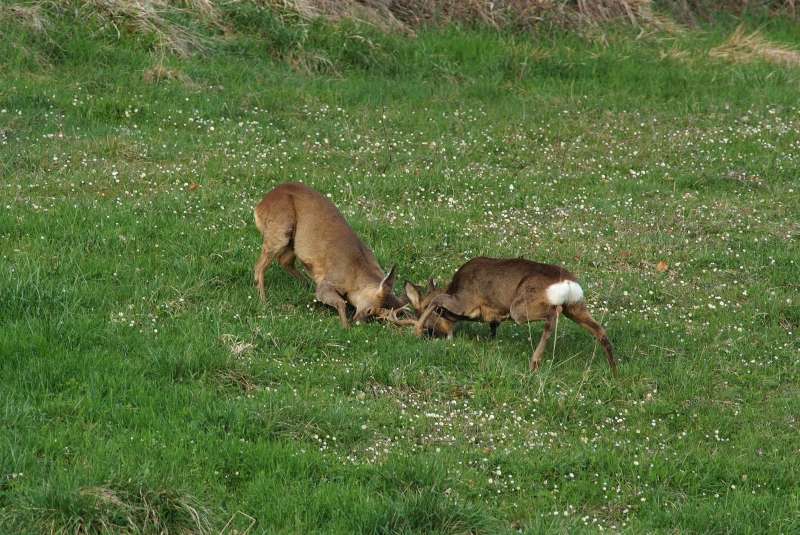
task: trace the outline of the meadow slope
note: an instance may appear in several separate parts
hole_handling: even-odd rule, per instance
[[[799,385],[800,67],[748,56],[744,62],[709,55],[734,29],[731,25],[668,35],[613,28],[601,42],[556,32],[533,36],[477,30],[421,30],[414,40],[349,24],[326,27],[276,56],[281,28],[268,16],[247,14],[244,32],[186,59],[152,52],[139,38],[79,31],[74,21],[49,28],[46,38],[22,27],[15,43],[3,42],[0,105],[0,533],[164,532],[335,533],[673,532],[788,533],[800,531]],[[260,305],[251,278],[261,241],[252,221],[252,208],[275,184],[300,180],[329,195],[386,267],[398,263],[399,281],[446,280],[461,263],[476,255],[517,256],[562,264],[579,275],[593,314],[606,326],[620,360],[620,377],[614,380],[595,341],[570,322],[562,321],[538,375],[526,368],[542,326],[502,325],[494,341],[485,325],[463,325],[453,341],[417,339],[408,331],[376,323],[341,330],[334,310],[313,303],[313,291],[274,266],[267,273],[268,305]],[[799,47],[797,23],[766,21],[762,34],[787,47]]]

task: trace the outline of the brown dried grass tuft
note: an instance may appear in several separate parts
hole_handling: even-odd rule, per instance
[[[135,34],[148,36],[152,38],[157,49],[183,57],[188,57],[194,52],[206,50],[208,42],[206,38],[187,25],[171,20],[170,15],[185,14],[189,18],[193,15],[199,15],[203,18],[216,21],[217,13],[211,0],[185,0],[179,4],[166,0],[81,0],[79,3],[86,16],[93,18],[103,27],[110,27],[119,35],[124,31]]]
[[[291,68],[296,72],[304,74],[316,74],[323,73],[330,76],[339,77],[340,75],[335,66],[334,62],[323,53],[319,52],[311,52],[304,50],[298,50],[287,53],[284,59]]]
[[[234,335],[230,334],[223,334],[220,339],[228,348],[232,356],[236,358],[243,358],[254,349],[256,346],[252,343],[241,340]]]
[[[255,380],[247,372],[233,368],[220,370],[217,374],[217,380],[221,386],[233,387],[243,392],[248,394],[258,390],[261,388]]]
[[[740,24],[726,42],[710,50],[708,55],[715,58],[733,62],[745,63],[760,60],[775,64],[787,66],[800,66],[800,51],[788,46],[775,43],[768,40],[757,30],[747,34],[744,27]]]
[[[470,24],[480,23],[498,28],[505,27],[529,27],[545,21],[564,26],[595,24],[617,20],[624,20],[638,26],[671,27],[675,24],[665,18],[654,13],[652,7],[652,0],[441,0],[428,1],[424,0],[392,0],[389,4],[396,17],[410,26],[451,24],[449,23]]]
[[[334,22],[349,20],[367,24],[386,32],[413,33],[410,27],[397,19],[391,7],[392,2],[385,0],[266,0],[267,4],[274,6],[283,11],[290,11],[305,19],[310,20],[317,18],[324,18]]]
[[[0,21],[7,20],[12,20],[17,22],[31,30],[38,33],[44,33],[49,26],[49,21],[40,6],[35,4],[27,5],[19,5],[11,4],[9,5],[0,6]]]
[[[143,73],[143,80],[148,83],[153,84],[158,84],[169,81],[174,81],[182,83],[185,86],[189,88],[196,88],[197,86],[188,75],[177,69],[168,68],[161,64],[157,64],[150,68],[146,69]]]
[[[133,492],[107,487],[84,487],[80,491],[80,495],[90,499],[92,508],[91,515],[77,516],[61,529],[54,529],[53,532],[82,534],[95,533],[193,533],[204,535],[216,532],[211,525],[209,512],[194,497],[169,491],[155,491],[143,489]]]
[[[662,60],[668,60],[685,63],[691,63],[693,59],[692,53],[688,50],[680,48],[674,44],[668,49],[662,49],[659,53],[659,58]]]
[[[640,22],[652,20],[653,16],[652,7],[652,2],[649,0],[577,0],[577,10],[582,16],[587,18],[593,22],[603,22],[618,19],[627,19],[631,24],[638,25]]]
[[[619,21],[639,27],[644,35],[653,30],[676,34],[683,29],[671,19],[655,11],[652,0],[224,0],[165,0],[33,0],[25,3],[11,1],[0,8],[0,20],[15,20],[38,32],[45,32],[51,20],[69,9],[113,32],[140,35],[150,40],[157,53],[167,53],[185,57],[208,48],[217,30],[226,36],[237,29],[224,27],[223,9],[239,2],[255,2],[284,16],[308,20],[322,18],[335,22],[351,20],[370,25],[382,31],[412,35],[420,26],[461,25],[486,25],[498,28],[528,29],[543,23],[576,29],[588,37],[607,38],[602,24]],[[711,56],[738,61],[749,61],[759,57],[775,63],[796,65],[798,61],[796,50],[768,42],[757,31],[747,35],[740,27],[727,42],[711,51]],[[301,50],[287,59],[297,71],[330,73],[334,70],[327,57],[307,53]],[[169,72],[153,72],[147,75],[154,83],[175,78]],[[794,0],[782,0],[782,12],[794,14]]]
[[[622,19],[638,26],[653,26],[668,30],[677,26],[672,21],[653,12],[651,0],[261,0],[266,4],[281,10],[293,12],[305,19],[325,18],[335,22],[347,19],[366,23],[388,32],[414,33],[414,29],[423,26],[438,26],[452,24],[474,25],[481,24],[497,28],[509,27],[520,28],[531,27],[544,21],[565,26],[595,24]]]

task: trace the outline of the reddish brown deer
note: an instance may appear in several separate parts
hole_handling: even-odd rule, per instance
[[[262,253],[254,268],[254,277],[262,303],[266,300],[264,285],[264,273],[273,258],[296,279],[305,280],[295,266],[295,258],[299,260],[316,283],[316,299],[337,309],[343,327],[348,328],[347,302],[355,307],[354,321],[364,320],[379,312],[400,307],[403,303],[393,294],[395,266],[385,275],[371,250],[358,237],[332,202],[313,189],[300,183],[286,183],[278,186],[266,195],[254,210],[256,225],[263,237]]]
[[[616,365],[611,344],[602,326],[593,319],[583,301],[583,292],[574,275],[559,266],[538,263],[522,259],[499,259],[479,257],[467,262],[458,269],[446,290],[438,288],[430,280],[425,295],[422,288],[407,282],[405,286],[406,294],[419,315],[415,326],[418,337],[425,333],[452,338],[456,321],[467,320],[489,322],[493,337],[500,322],[510,317],[519,324],[540,320],[545,320],[544,331],[530,361],[530,368],[533,372],[539,369],[546,343],[551,335],[558,316],[562,313],[595,336],[603,347],[612,372],[616,375]]]

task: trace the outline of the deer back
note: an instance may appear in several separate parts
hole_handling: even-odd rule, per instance
[[[574,280],[575,276],[559,266],[534,262],[522,258],[510,259],[499,259],[484,257],[476,257],[463,265],[458,269],[447,289],[448,294],[458,296],[461,301],[476,306],[485,306],[500,310],[508,310],[517,295],[520,285],[524,280],[527,287],[537,287],[543,290],[553,283],[562,280]]]
[[[333,203],[318,192],[302,184],[284,184],[291,195],[296,216],[296,225],[294,229],[293,248],[296,255],[311,271],[315,281],[326,280],[338,286],[353,288],[372,283],[380,282],[384,275],[373,253],[359,238]]]

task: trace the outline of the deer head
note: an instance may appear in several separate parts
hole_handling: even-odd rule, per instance
[[[432,300],[439,295],[445,293],[445,289],[437,287],[435,282],[432,278],[428,280],[427,288],[419,286],[407,281],[405,284],[405,292],[408,299],[415,311],[418,317],[425,311]],[[429,315],[424,324],[423,328],[430,336],[452,338],[455,324],[455,319],[450,313],[443,309],[438,309]]]
[[[382,309],[392,309],[401,307],[404,304],[393,294],[393,289],[396,277],[396,264],[390,270],[377,285],[371,285],[357,291],[348,294],[348,299],[356,308],[356,312],[354,316],[354,321],[361,321],[375,314]]]

